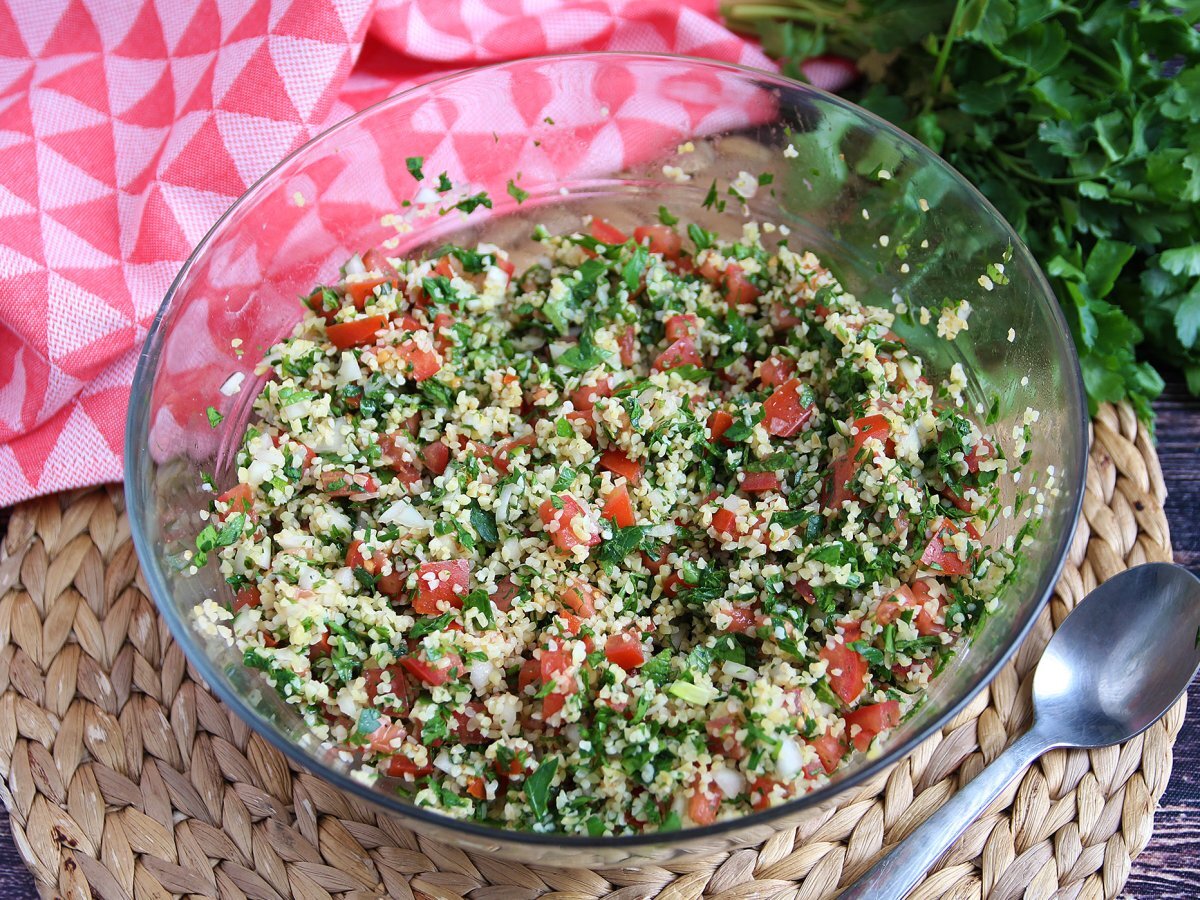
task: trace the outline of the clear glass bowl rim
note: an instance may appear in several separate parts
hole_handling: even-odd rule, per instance
[[[739,818],[679,831],[596,838],[557,832],[542,833],[499,828],[456,819],[400,801],[332,769],[260,723],[260,717],[223,679],[171,604],[156,601],[171,594],[138,516],[130,514],[131,536],[152,596],[172,635],[211,690],[244,721],[290,761],[321,776],[335,786],[395,814],[484,840],[585,849],[613,849],[655,845],[678,845],[724,836],[745,828],[767,825],[827,801],[872,777],[903,758],[967,706],[984,687],[991,682],[1026,637],[1048,599],[1064,565],[1082,507],[1088,460],[1088,442],[1083,440],[1070,474],[1064,473],[1070,506],[1052,558],[1034,593],[1036,597],[1017,618],[1017,635],[990,666],[979,671],[959,698],[920,731],[843,779],[783,804]],[[878,116],[834,94],[766,70],[687,55],[642,52],[596,51],[548,55],[493,63],[436,78],[383,99],[322,131],[267,170],[219,217],[191,253],[170,285],[144,342],[132,384],[125,436],[124,488],[128,511],[142,509],[147,499],[130,463],[144,445],[149,426],[149,404],[136,401],[150,395],[161,351],[163,322],[178,290],[226,222],[270,184],[275,174],[293,159],[361,119],[419,94],[493,69],[579,59],[668,61],[704,68],[722,70],[812,94],[889,133],[944,170],[1003,226],[1015,251],[1030,255],[1042,297],[1061,333],[1069,336],[1068,325],[1045,275],[1010,224],[962,174],[919,141]],[[1090,423],[1081,370],[1073,341],[1068,338],[1065,362],[1071,370],[1066,379],[1067,407],[1078,410],[1080,432],[1086,434]]]

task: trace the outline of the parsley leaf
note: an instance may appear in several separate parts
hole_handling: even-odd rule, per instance
[[[496,522],[494,514],[481,508],[477,502],[472,502],[469,513],[471,524],[481,542],[488,545],[496,545],[499,540]]]
[[[210,425],[215,430],[225,417],[212,406],[209,406],[206,411],[207,418]]]
[[[622,564],[628,555],[640,551],[653,555],[657,553],[661,540],[650,536],[648,532],[652,526],[642,525],[635,525],[624,527],[616,527],[612,537],[604,541],[600,549],[598,558],[601,563],[610,566]]]
[[[736,30],[759,31],[768,53],[784,60],[784,73],[799,74],[802,63],[833,48],[853,59],[887,54],[888,65],[849,96],[922,140],[975,184],[1014,226],[1049,276],[1074,338],[1091,405],[1128,398],[1143,418],[1151,417],[1149,403],[1164,387],[1151,362],[1183,370],[1193,393],[1200,393],[1200,137],[1196,111],[1200,106],[1200,13],[1194,5],[1102,0],[1039,4],[1012,0],[928,0],[916,16],[907,0],[853,4],[840,0],[783,0],[776,5],[729,4]],[[811,190],[833,193],[850,174],[850,167],[818,145],[814,136],[792,135],[797,177],[812,169]],[[916,231],[922,194],[911,179],[892,173],[897,224],[907,237]],[[1007,281],[1002,258],[984,259],[980,289],[1000,292]],[[864,240],[874,239],[875,222],[863,223]],[[893,247],[905,246],[899,227],[892,227]],[[877,158],[869,166],[882,178]]]
[[[479,207],[482,206],[488,209],[492,209],[493,205],[492,201],[486,191],[483,191],[465,198],[456,203],[453,207],[469,214],[473,212]]]
[[[517,186],[513,180],[509,179],[507,186],[507,192],[515,199],[518,204],[521,204],[529,197],[529,193]]]
[[[448,612],[436,617],[423,617],[417,620],[406,636],[415,639],[444,630],[453,619],[453,613]]]
[[[417,181],[422,181],[424,177],[422,169],[425,157],[419,156],[407,157],[405,161],[407,169],[412,176]]]
[[[559,761],[556,756],[550,756],[542,761],[536,770],[525,779],[524,791],[535,820],[541,820],[546,816],[550,786],[557,769]]]

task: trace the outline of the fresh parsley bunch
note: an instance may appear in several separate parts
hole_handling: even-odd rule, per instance
[[[831,51],[855,58],[866,76],[853,99],[921,139],[969,178],[1018,230],[1048,275],[1072,328],[1091,404],[1128,398],[1145,419],[1164,382],[1147,360],[1182,369],[1191,392],[1200,394],[1200,36],[1200,0],[874,0],[783,0],[767,5],[733,2],[722,4],[732,26],[760,32],[766,49],[794,76],[805,59]]]

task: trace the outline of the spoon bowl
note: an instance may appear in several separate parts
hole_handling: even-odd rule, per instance
[[[1171,708],[1200,669],[1200,580],[1180,566],[1157,562],[1126,570],[1093,590],[1060,625],[1045,649],[1033,678],[1034,724],[970,782],[841,895],[842,900],[904,897],[974,820],[1041,754],[1056,747],[1088,749],[1125,742],[1148,728]]]
[[[1144,565],[1125,571],[1097,588],[1063,621],[1046,648],[1033,678],[1033,697],[1036,720],[1035,728],[1055,746],[1090,748],[1122,743],[1142,732],[1167,711],[1191,681],[1200,663],[1200,582],[1184,568],[1166,563]]]

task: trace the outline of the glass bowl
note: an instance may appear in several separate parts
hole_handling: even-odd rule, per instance
[[[178,273],[149,333],[133,385],[126,440],[126,488],[133,536],[152,596],[191,663],[223,701],[291,760],[395,815],[420,833],[472,850],[539,864],[596,867],[637,864],[753,843],[827,809],[833,799],[886,769],[961,710],[1002,666],[1033,622],[1055,583],[1073,534],[1084,488],[1088,423],[1078,364],[1065,322],[1042,274],[1009,225],[960,175],[916,141],[846,101],[776,75],[697,59],[639,54],[583,54],[517,61],[450,76],[381,102],[314,138],[260,179],[218,221]],[[1040,503],[1043,524],[998,609],[932,685],[926,703],[887,738],[874,758],[858,756],[823,787],[779,807],[706,827],[628,837],[592,838],[503,830],[450,819],[364,783],[355,766],[315,740],[299,717],[234,650],[200,631],[190,611],[207,597],[228,604],[232,593],[212,564],[188,576],[188,557],[212,495],[202,489],[202,475],[212,475],[219,491],[235,481],[233,458],[262,378],[253,373],[263,351],[288,332],[303,312],[298,298],[318,282],[336,280],[338,267],[354,252],[385,243],[398,256],[447,238],[531,249],[531,228],[578,229],[584,214],[603,216],[622,229],[655,220],[659,204],[726,237],[739,235],[746,216],[788,226],[790,247],[814,250],[850,290],[872,303],[932,307],[928,323],[916,316],[897,328],[942,376],[957,362],[966,372],[970,401],[991,410],[1006,450],[1032,407],[1040,413],[1030,448],[1039,483],[1026,509]],[[485,190],[492,205],[441,216],[422,205],[443,170],[455,186],[450,203]],[[969,301],[969,329],[951,343],[934,336],[940,305]],[[769,174],[743,209],[724,189],[741,173]],[[405,165],[407,157],[422,157],[425,180],[419,184]],[[997,522],[998,539],[1015,532],[1020,516]],[[516,175],[528,198],[521,203],[505,188]],[[705,202],[715,178],[726,211]],[[225,415],[216,429],[207,420],[210,405]]]

